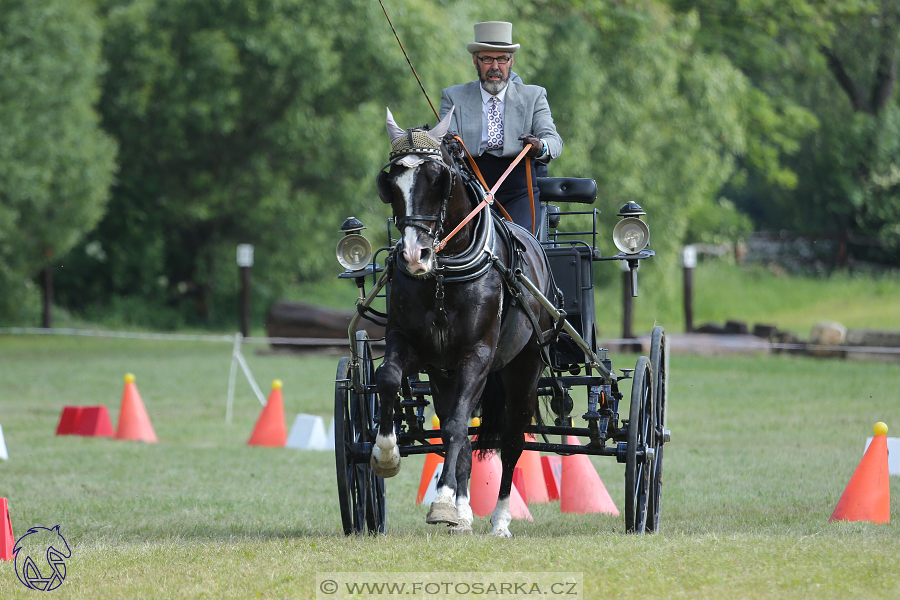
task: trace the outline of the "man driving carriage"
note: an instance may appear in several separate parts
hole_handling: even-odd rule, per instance
[[[441,120],[455,106],[450,125],[450,131],[458,132],[489,187],[495,183],[525,146],[532,146],[527,155],[532,168],[527,169],[525,160],[519,163],[498,190],[495,198],[516,223],[533,232],[532,209],[539,210],[539,192],[536,182],[535,163],[545,165],[560,155],[563,144],[554,124],[544,88],[525,84],[511,72],[514,62],[514,54],[521,44],[512,44],[512,23],[491,21],[474,24],[475,41],[468,45],[479,80],[446,88],[442,92],[440,111]],[[533,194],[534,206],[529,196],[529,187]],[[528,170],[532,179],[528,183]]]

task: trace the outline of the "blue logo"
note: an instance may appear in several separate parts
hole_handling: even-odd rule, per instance
[[[51,529],[40,527],[33,527],[24,535],[18,539],[14,547],[13,552],[17,577],[28,588],[43,591],[50,591],[59,587],[63,582],[66,576],[66,566],[64,560],[71,557],[71,552],[57,525]]]

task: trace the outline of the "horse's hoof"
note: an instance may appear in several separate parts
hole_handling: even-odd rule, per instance
[[[454,527],[459,525],[458,513],[455,505],[451,503],[443,503],[433,502],[426,518],[427,524],[446,524]]]
[[[400,466],[398,463],[395,467],[383,469],[373,459],[370,463],[370,466],[375,475],[382,478],[388,478],[396,476],[400,470]]]
[[[473,535],[473,530],[471,526],[461,525],[450,527],[448,529],[448,534],[452,536],[456,536],[463,535],[461,536],[469,535]]]
[[[401,467],[400,457],[396,456],[396,462],[392,463],[393,462],[382,463],[377,460],[376,453],[373,451],[370,461],[370,467],[377,477],[388,478],[396,476],[399,472]]]
[[[508,528],[494,528],[490,533],[490,535],[495,537],[502,538],[511,538],[512,535]]]

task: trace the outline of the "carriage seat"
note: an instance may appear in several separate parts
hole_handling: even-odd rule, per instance
[[[597,184],[595,180],[587,178],[549,177],[537,177],[537,183],[540,193],[541,202],[571,202],[587,204],[593,204],[597,197]]]

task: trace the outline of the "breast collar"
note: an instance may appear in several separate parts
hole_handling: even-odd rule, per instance
[[[475,219],[475,232],[469,245],[462,253],[450,255],[445,252],[435,254],[436,268],[426,277],[441,277],[443,282],[450,283],[473,281],[483,276],[491,269],[494,260],[498,260],[496,253],[496,245],[498,241],[496,218],[490,210],[483,210]],[[453,182],[458,177],[462,179],[468,192],[474,195],[476,205],[483,199],[484,193],[480,185],[475,185],[455,168],[448,165],[436,157],[426,156],[425,158],[433,161],[448,169],[453,176]],[[398,228],[408,224],[420,227],[415,221],[435,220],[432,216],[412,215],[400,219],[397,224]],[[394,256],[395,266],[408,275],[412,276],[405,268],[399,258],[402,239],[395,246]],[[442,205],[441,225],[446,212],[446,198]],[[440,237],[440,232],[434,238],[436,242]]]

